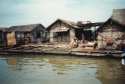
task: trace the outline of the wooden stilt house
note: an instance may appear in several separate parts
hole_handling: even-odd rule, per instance
[[[89,21],[85,22],[80,21],[76,24],[81,28],[79,29],[82,29],[83,36],[84,36],[83,40],[90,41],[95,41],[97,37],[97,31],[96,33],[97,29],[105,22],[94,22],[94,23]],[[78,33],[79,33],[79,32],[78,31]]]
[[[60,42],[58,43],[62,42],[66,42],[68,43],[71,42],[75,37],[76,39],[76,30],[80,31],[79,30],[79,27],[77,26],[75,22],[68,21],[60,19],[58,19],[47,28],[49,37],[49,41],[52,42]]]
[[[39,43],[45,41],[46,37],[46,31],[44,26],[40,24],[29,24],[31,25],[26,25],[12,26],[8,29],[8,32],[14,32],[15,34],[16,41],[16,45],[18,45],[30,43]]]
[[[125,9],[114,9],[111,18],[110,18],[99,28],[97,32],[98,32],[98,36],[97,38],[98,44],[98,48],[101,49],[120,49],[124,46],[125,48],[124,43],[125,45]]]
[[[68,21],[60,19],[57,19],[55,22],[50,25],[47,29],[49,33],[48,36],[49,34],[49,41],[51,42],[55,42],[62,43],[60,42],[68,43],[73,41],[71,40],[77,39],[79,42],[84,40],[89,41],[94,41],[96,38],[96,32],[95,32],[97,28],[98,27],[104,23],[99,22],[101,23],[87,23],[83,24],[80,22],[75,23],[75,22]],[[92,28],[96,29],[92,31]]]

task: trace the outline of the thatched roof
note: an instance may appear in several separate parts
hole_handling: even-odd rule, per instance
[[[114,9],[113,12],[111,19],[119,23],[120,24],[125,26],[125,9]]]
[[[10,31],[14,31],[25,32],[29,32],[36,28],[36,27],[41,26],[44,30],[45,28],[43,25],[39,24],[30,24],[28,25],[24,25],[12,26],[7,30]]]
[[[46,30],[50,30],[52,26],[58,22],[61,22],[70,26],[73,28],[79,28],[76,23],[71,21],[59,19],[58,19],[46,28],[48,29]]]

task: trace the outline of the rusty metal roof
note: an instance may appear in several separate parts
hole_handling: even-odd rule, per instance
[[[8,27],[0,27],[0,31],[4,32],[8,31]]]
[[[62,28],[56,28],[53,30],[51,31],[56,32],[65,32],[69,30],[69,28],[64,28],[66,27]]]

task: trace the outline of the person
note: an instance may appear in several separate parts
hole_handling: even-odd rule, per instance
[[[113,49],[113,43],[114,45],[113,40],[113,38],[107,37],[106,40],[106,49],[110,50]]]
[[[77,48],[78,46],[78,42],[77,38],[74,38],[74,48]]]
[[[94,49],[96,49],[97,45],[98,45],[96,41],[94,44]]]
[[[78,42],[77,38],[74,38],[70,43],[70,47],[73,48],[77,48],[78,46]]]

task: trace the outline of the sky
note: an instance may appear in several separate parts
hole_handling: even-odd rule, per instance
[[[125,0],[0,0],[0,26],[10,26],[17,25],[34,24],[40,23],[42,24],[46,27],[50,25],[52,23],[57,19],[60,18],[60,19],[69,20],[77,22],[78,21],[84,21],[101,22],[106,21],[107,19],[111,17],[113,8],[114,9],[120,9],[125,8]]]

